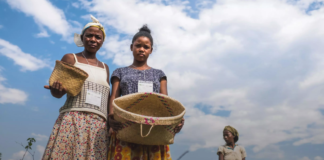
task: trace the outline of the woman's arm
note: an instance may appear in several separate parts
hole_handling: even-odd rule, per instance
[[[113,113],[114,113],[113,109],[113,105],[112,104],[114,99],[120,97],[120,88],[119,83],[120,85],[120,81],[117,77],[113,77],[112,80],[112,92],[109,101],[109,112],[108,119],[110,127],[109,132],[110,135],[113,131],[117,131],[121,129],[122,129],[122,124],[114,119],[114,117]]]
[[[107,80],[106,80],[109,86],[110,83],[109,80],[110,77],[109,76],[109,68],[107,64],[104,64],[106,68],[107,76]],[[108,96],[108,100],[107,105],[108,108],[107,111],[109,115],[109,110],[110,96],[110,92],[109,90]]]
[[[62,86],[61,82],[57,81],[55,81],[52,86],[46,85],[43,87],[46,89],[50,89],[51,93],[53,97],[60,98],[66,94],[66,89]],[[68,63],[69,64],[74,65],[75,61],[73,54],[66,54],[62,57],[61,61],[64,62]]]

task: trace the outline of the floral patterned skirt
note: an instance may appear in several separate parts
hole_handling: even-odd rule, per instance
[[[110,142],[108,152],[108,160],[172,160],[170,153],[169,146],[167,145],[143,145],[125,142],[117,139],[115,134],[113,134],[110,138]]]
[[[108,132],[105,119],[96,114],[91,113],[87,112],[79,112],[76,111],[72,112],[67,112],[60,114],[56,122],[55,123],[50,137],[42,159],[45,160],[52,159],[63,160],[73,160],[92,159],[90,160],[99,159],[107,159],[108,143]]]

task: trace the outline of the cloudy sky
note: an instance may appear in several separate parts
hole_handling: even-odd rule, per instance
[[[90,13],[98,18],[106,28],[107,38],[97,57],[108,65],[111,73],[115,68],[131,65],[132,55],[129,49],[132,37],[143,24],[147,24],[151,28],[154,41],[154,51],[148,62],[151,67],[162,69],[167,74],[169,95],[181,101],[187,108],[185,127],[176,137],[175,144],[171,145],[172,158],[176,160],[184,151],[190,150],[181,160],[206,160],[219,159],[216,155],[217,148],[224,143],[222,136],[222,130],[225,125],[231,125],[238,129],[240,136],[238,143],[246,148],[249,160],[324,160],[324,55],[324,0],[188,0],[121,0],[0,0],[0,146],[3,160],[22,158],[23,148],[16,143],[26,143],[27,138],[34,137],[37,141],[34,147],[36,159],[40,159],[54,123],[59,114],[58,110],[63,104],[65,98],[60,99],[52,98],[48,90],[42,89],[47,83],[55,62],[65,54],[80,52],[84,48],[78,48],[73,42],[73,33],[80,33],[83,26],[90,21]]]

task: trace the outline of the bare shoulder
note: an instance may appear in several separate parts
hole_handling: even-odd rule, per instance
[[[68,63],[72,65],[74,65],[75,61],[73,53],[67,53],[69,54],[65,54],[62,58],[61,61]]]
[[[104,64],[106,68],[108,73],[109,73],[109,68],[107,64],[105,62]]]
[[[105,62],[104,64],[106,69],[107,77],[107,81],[109,84],[109,78],[110,80],[109,75],[109,68],[107,64]]]

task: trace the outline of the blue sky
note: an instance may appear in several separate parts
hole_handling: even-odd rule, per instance
[[[73,43],[73,33],[80,33],[83,26],[90,21],[90,13],[98,18],[106,28],[107,38],[97,57],[110,66],[110,72],[117,68],[132,64],[132,55],[128,48],[132,37],[143,24],[147,24],[151,29],[155,44],[153,53],[149,60],[149,65],[163,70],[167,74],[169,95],[181,101],[187,108],[185,128],[176,137],[175,144],[171,145],[171,152],[174,160],[187,150],[191,151],[181,159],[186,160],[207,159],[218,159],[216,153],[218,146],[223,144],[222,131],[224,126],[231,125],[237,128],[240,134],[239,144],[246,147],[248,159],[257,160],[324,160],[324,101],[323,97],[324,67],[323,45],[324,41],[324,13],[323,0],[300,0],[296,1],[268,0],[210,0],[194,1],[144,0],[146,1],[88,0],[71,1],[65,0],[0,0],[0,69],[0,151],[4,160],[21,158],[23,148],[16,143],[26,143],[26,138],[35,137],[37,142],[33,148],[36,152],[36,159],[40,159],[54,123],[59,114],[58,110],[64,102],[64,98],[60,99],[53,98],[48,91],[42,88],[47,83],[55,62],[67,53],[75,53],[83,50]]]

